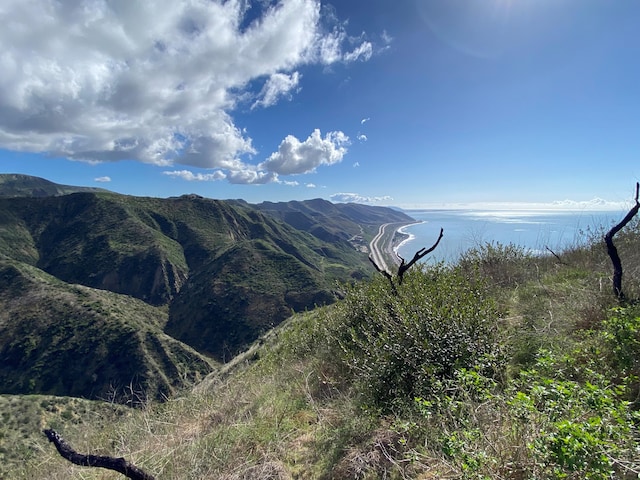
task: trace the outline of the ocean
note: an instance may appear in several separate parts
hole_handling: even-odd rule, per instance
[[[422,261],[431,262],[455,262],[464,251],[491,242],[498,242],[504,245],[513,244],[520,246],[535,254],[548,253],[547,247],[557,253],[568,247],[583,244],[587,241],[589,231],[606,231],[625,216],[626,211],[583,211],[485,210],[406,210],[407,214],[421,222],[400,228],[401,232],[410,236],[396,248],[399,255],[408,260],[412,258],[416,251],[424,247],[430,248],[438,238],[440,228],[444,228],[444,235],[438,247]]]

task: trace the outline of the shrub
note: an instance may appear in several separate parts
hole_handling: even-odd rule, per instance
[[[604,338],[612,357],[612,362],[622,373],[636,375],[640,374],[640,312],[637,308],[629,307],[625,308],[619,307],[612,310],[612,316],[603,322],[602,329]]]
[[[535,257],[523,247],[511,243],[506,245],[499,242],[490,242],[475,248],[469,249],[461,255],[458,265],[467,272],[477,271],[487,278],[492,284],[501,287],[512,287],[517,286],[534,277],[536,270],[532,266]]]
[[[415,397],[429,398],[437,389],[440,381],[453,378],[458,369],[480,367],[482,371],[493,375],[502,368],[502,355],[497,336],[498,313],[493,301],[487,296],[485,285],[477,279],[463,275],[462,270],[441,265],[429,267],[417,265],[405,275],[403,284],[398,286],[397,295],[392,292],[386,279],[380,277],[368,282],[361,282],[349,287],[345,299],[334,309],[328,310],[325,326],[332,356],[342,362],[351,372],[365,403],[384,412],[411,405]]]
[[[521,372],[519,379],[515,380],[508,403],[514,416],[524,423],[536,424],[539,433],[529,446],[535,460],[534,471],[546,478],[586,478],[595,479],[622,478],[624,474],[636,471],[638,464],[636,442],[638,415],[624,399],[626,387],[614,385],[602,374],[573,360],[573,355],[560,355],[542,350],[534,368]]]

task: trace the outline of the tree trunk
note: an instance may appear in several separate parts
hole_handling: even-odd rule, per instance
[[[604,238],[606,245],[608,254],[613,264],[613,275],[612,280],[614,293],[619,301],[625,301],[625,296],[622,287],[622,282],[623,270],[622,263],[617,250],[613,242],[614,235],[628,224],[631,220],[638,212],[640,208],[640,204],[638,199],[640,186],[640,182],[636,182],[635,204],[620,223],[611,228]]]

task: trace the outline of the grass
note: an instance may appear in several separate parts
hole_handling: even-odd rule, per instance
[[[215,374],[163,403],[150,402],[105,424],[93,413],[97,407],[41,421],[55,426],[77,450],[124,457],[162,479],[379,479],[473,478],[478,479],[583,479],[638,478],[640,471],[639,429],[640,307],[633,302],[619,305],[610,286],[610,263],[595,233],[588,243],[548,257],[533,256],[513,245],[488,244],[466,253],[456,265],[412,268],[395,298],[383,276],[345,288],[345,301],[293,316]],[[24,429],[16,428],[20,418],[41,418],[47,407],[24,396],[25,408],[20,399],[11,399],[11,440],[0,443],[6,458],[18,456],[22,463],[12,463],[11,478],[86,479],[121,478],[108,472],[74,466],[60,458],[35,425],[26,419]],[[623,285],[629,299],[639,299],[640,233],[637,223],[622,231],[617,243],[625,270]]]

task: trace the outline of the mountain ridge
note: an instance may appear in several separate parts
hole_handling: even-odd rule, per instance
[[[121,316],[126,317],[134,299],[153,309],[143,315],[161,318],[161,327],[140,326],[141,331],[152,332],[141,336],[131,331],[119,340],[129,345],[130,352],[120,354],[142,372],[121,368],[159,395],[170,392],[176,376],[193,378],[238,354],[269,329],[273,328],[295,311],[302,311],[333,302],[334,283],[372,275],[364,247],[381,220],[412,222],[411,218],[397,211],[376,207],[335,205],[323,200],[254,205],[240,200],[215,200],[193,195],[166,198],[136,197],[105,191],[76,191],[45,196],[28,194],[44,179],[21,178],[22,196],[3,195],[3,186],[7,183],[0,174],[0,256],[8,276],[3,288],[13,293],[0,297],[0,308],[11,312],[13,322],[4,321],[5,335],[0,336],[0,361],[18,358],[16,345],[4,340],[32,330],[41,343],[55,322],[77,319],[68,324],[65,342],[53,345],[60,351],[71,352],[69,345],[80,345],[83,332],[90,337],[113,336],[122,327],[102,321],[102,333],[85,322],[94,315],[93,308],[107,312],[112,304],[126,304]],[[17,382],[9,372],[0,378],[0,392],[74,394],[95,398],[91,390],[67,388],[62,384],[53,389],[45,387],[47,379],[33,385]],[[44,288],[49,292],[46,301],[52,308],[37,308],[39,319],[14,305],[33,301],[33,291]],[[23,357],[32,362],[14,364],[14,378],[25,372],[36,373],[47,354]],[[190,348],[203,358],[193,358],[194,371],[175,367]],[[69,284],[93,293],[69,298]],[[61,311],[69,314],[67,320],[52,318]],[[85,313],[84,317],[68,305],[70,301]],[[25,288],[11,288],[11,282],[25,283]],[[149,378],[167,378],[156,385]],[[290,219],[304,219],[303,226]],[[23,274],[11,274],[11,266]],[[104,396],[103,387],[94,390]],[[58,373],[47,370],[53,379]]]

